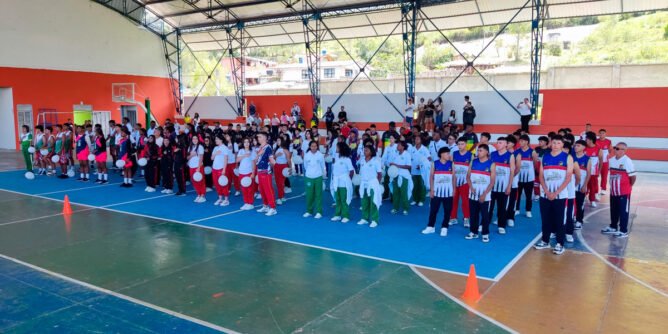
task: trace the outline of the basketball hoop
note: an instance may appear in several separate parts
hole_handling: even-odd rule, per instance
[[[112,83],[112,101],[115,102],[122,103],[127,102],[136,103],[135,98],[135,83]]]

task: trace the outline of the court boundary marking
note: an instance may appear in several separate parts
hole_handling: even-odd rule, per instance
[[[109,207],[118,205],[118,203],[104,206],[96,206],[69,201],[71,204],[123,214],[179,224],[194,226],[205,229],[213,230],[247,236],[276,241],[323,250],[370,259],[382,262],[390,263],[440,272],[466,277],[469,273],[458,272],[440,268],[436,268],[422,265],[399,261],[352,252],[299,242],[233,230],[187,222],[137,213],[118,210]],[[63,200],[47,197],[35,194],[30,194],[17,191],[0,188],[0,190],[21,195],[24,195],[52,201],[63,202]],[[206,218],[200,221],[217,218],[222,215],[227,215],[240,212],[244,210],[235,210]],[[479,279],[495,282],[495,278],[483,276],[478,276]],[[154,197],[131,201],[133,202],[142,201],[162,197],[162,195]],[[291,197],[287,200],[305,196],[303,194]],[[256,205],[255,208],[261,207],[261,205]],[[173,196],[173,194],[167,194],[166,196]],[[124,205],[129,203],[120,203]]]
[[[205,327],[230,334],[241,334],[239,332],[199,319],[174,311],[131,297],[126,295],[81,281],[64,275],[20,260],[0,253],[0,258],[11,261],[15,263],[63,280],[97,291],[152,309]]]
[[[439,292],[459,305],[468,311],[486,320],[504,330],[510,333],[519,333],[506,325],[496,320],[477,310],[473,307],[467,304],[441,288],[420,272],[413,266],[409,266],[412,271],[418,276],[426,283]]]
[[[626,271],[620,268],[609,261],[602,255],[598,252],[593,249],[587,242],[582,234],[582,230],[578,230],[577,233],[578,238],[585,248],[592,254],[601,260],[605,264],[628,278],[645,287],[664,297],[668,298],[668,293],[662,291],[658,289],[638,278],[632,275]],[[591,216],[609,208],[599,208],[599,209],[592,211],[583,217],[583,221],[588,220]],[[642,203],[645,201],[639,201],[641,202],[636,202],[636,204]],[[591,223],[592,225],[595,223]]]

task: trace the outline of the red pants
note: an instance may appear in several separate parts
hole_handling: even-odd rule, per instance
[[[457,187],[455,196],[453,200],[453,203],[450,218],[455,220],[457,217],[459,199],[461,198],[462,204],[462,209],[464,218],[468,219],[470,218],[469,201],[469,186],[467,182],[466,184]]]
[[[607,185],[609,170],[609,162],[602,163],[600,186],[603,191],[607,190]]]
[[[204,175],[202,175],[202,179],[198,182],[195,181],[193,176],[198,170],[198,168],[190,168],[190,181],[192,185],[198,196],[204,196],[206,192],[206,188]]]
[[[591,203],[592,202],[596,201],[596,196],[599,191],[599,188],[598,175],[591,175],[589,182],[587,192],[588,190],[588,197]]]
[[[226,176],[227,176],[230,183],[230,185],[228,185],[228,188],[233,184],[236,191],[241,191],[240,180],[241,179],[234,174],[234,170],[236,167],[236,163],[232,163],[227,165],[226,170]]]
[[[288,167],[288,165],[286,164],[275,164],[274,167],[274,172],[277,189],[278,197],[279,199],[283,199],[285,195],[284,193],[285,185],[285,178],[282,173],[284,169]]]
[[[258,173],[259,189],[262,198],[263,204],[270,207],[275,210],[276,204],[272,182],[272,178],[270,173],[265,172]]]
[[[229,196],[230,190],[230,184],[231,180],[228,175],[228,184],[225,186],[221,186],[219,183],[219,179],[223,174],[223,169],[219,170],[213,169],[212,172],[212,181],[214,185],[216,191],[219,196],[225,196],[225,197]],[[227,175],[227,170],[226,173]]]
[[[251,177],[251,174],[240,174],[239,177],[240,181],[242,178],[247,177],[251,178],[251,184],[249,187],[241,187],[241,189],[243,200],[245,204],[250,204],[252,205],[254,201],[255,191],[255,183],[253,179]]]

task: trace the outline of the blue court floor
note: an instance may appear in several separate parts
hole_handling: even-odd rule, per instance
[[[345,224],[329,220],[333,214],[332,199],[328,192],[324,193],[324,214],[323,219],[301,218],[305,208],[302,181],[299,177],[292,177],[293,193],[285,195],[289,200],[278,208],[279,215],[267,217],[254,211],[240,211],[241,197],[232,197],[230,207],[213,206],[216,196],[214,192],[207,193],[208,202],[201,204],[192,203],[194,197],[191,187],[186,197],[143,192],[145,184],[139,180],[132,189],[120,188],[120,176],[115,173],[110,174],[110,184],[101,186],[91,182],[86,183],[78,182],[73,179],[63,180],[52,177],[40,176],[31,181],[25,180],[23,171],[0,172],[0,189],[61,201],[67,194],[72,203],[92,207],[238,233],[353,254],[397,263],[406,264],[464,275],[468,272],[470,264],[475,264],[478,277],[497,281],[540,232],[540,217],[538,207],[534,204],[532,220],[518,215],[514,228],[508,228],[508,235],[498,235],[495,225],[491,226],[491,242],[486,244],[479,240],[464,240],[468,231],[461,223],[450,228],[448,236],[444,238],[434,234],[424,236],[420,232],[427,224],[428,207],[411,207],[408,216],[390,214],[391,202],[383,202],[379,226],[375,229],[355,224],[360,219],[359,200],[355,199],[351,205],[351,222]],[[260,205],[260,199],[254,203]]]

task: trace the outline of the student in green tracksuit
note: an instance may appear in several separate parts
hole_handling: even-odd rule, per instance
[[[330,219],[333,221],[340,221],[343,223],[347,223],[350,217],[349,210],[349,206],[352,199],[353,191],[352,177],[354,174],[354,169],[350,158],[351,154],[351,150],[347,143],[339,141],[336,146],[336,158],[332,166],[332,173],[330,187],[330,191],[334,199],[336,204],[334,217]]]
[[[304,153],[305,183],[306,211],[303,216],[304,218],[314,215],[314,218],[319,219],[322,217],[322,202],[323,180],[323,176],[325,172],[325,165],[324,156],[318,149],[318,143],[315,141],[311,141],[309,145],[309,150]]]
[[[22,129],[22,133],[20,137],[21,141],[21,149],[24,159],[26,166],[27,171],[33,171],[32,160],[32,154],[28,151],[32,144],[33,137],[28,126],[23,124]]]
[[[398,176],[391,181],[392,185],[392,196],[393,208],[390,212],[394,214],[402,210],[404,215],[408,214],[410,194],[412,193],[413,185],[412,178],[410,173],[411,167],[411,156],[407,149],[407,144],[404,140],[397,143],[397,153],[389,166],[396,166],[399,171]]]
[[[382,177],[382,168],[380,158],[376,157],[375,147],[371,144],[364,147],[364,157],[359,161],[360,169],[360,182],[359,191],[361,199],[362,209],[362,219],[357,223],[360,225],[370,224],[370,228],[374,228],[378,225],[379,217],[379,208],[382,203],[382,196],[383,188],[380,182]]]

